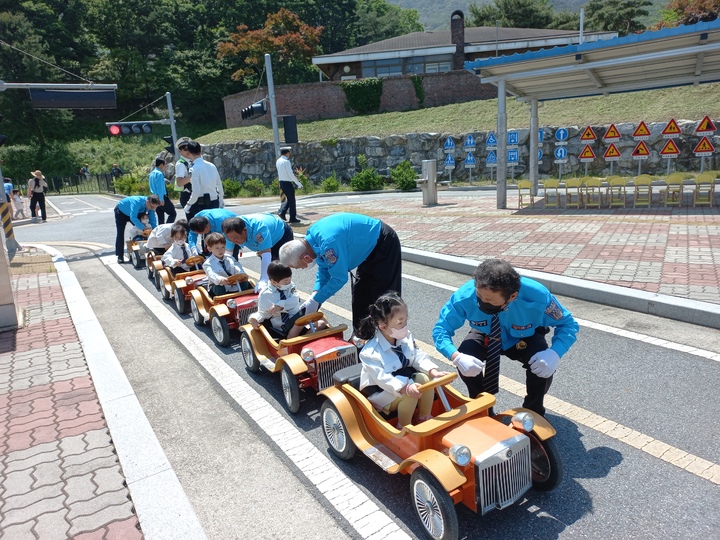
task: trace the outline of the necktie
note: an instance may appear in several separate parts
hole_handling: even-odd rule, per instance
[[[226,261],[223,257],[223,259],[219,259],[220,264],[223,269],[228,277],[231,275],[231,274],[226,265]]]
[[[280,314],[282,322],[285,323],[289,320],[289,314],[284,311]],[[279,289],[278,288],[278,292],[281,300],[286,300],[286,296],[285,292]]]
[[[495,394],[499,391],[500,356],[502,351],[501,331],[498,313],[494,314],[492,318],[489,339],[486,349],[486,367],[484,377],[484,391]]]
[[[201,238],[201,248],[203,253],[206,253],[206,248],[204,239],[204,235],[202,235]]]
[[[397,345],[397,346],[391,348],[399,358],[402,364],[402,368],[406,368],[408,366],[409,362],[408,358],[406,357],[402,351],[402,349],[401,345]]]
[[[183,262],[184,264],[188,257],[188,252],[186,246],[187,245],[183,243],[181,247],[183,255],[182,263]]]

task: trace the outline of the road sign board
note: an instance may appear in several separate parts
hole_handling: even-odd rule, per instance
[[[464,161],[464,165],[466,169],[471,169],[476,167],[476,160],[472,153],[468,153]]]
[[[512,149],[507,151],[507,161],[508,165],[512,166],[516,165],[519,161],[519,150],[515,149]]]
[[[568,155],[567,148],[564,146],[557,146],[554,151],[555,163],[565,163],[568,161],[567,157]]]
[[[650,155],[650,151],[644,141],[640,141],[633,150],[632,155],[633,160],[641,160],[648,159]]]
[[[641,141],[648,140],[651,134],[649,129],[644,121],[641,122],[634,132],[632,136],[634,140]]]
[[[611,143],[609,147],[606,150],[603,157],[607,161],[618,161],[621,157],[621,153],[617,148],[614,143]]]
[[[452,137],[448,136],[444,144],[443,149],[445,153],[454,153],[455,151],[455,145],[454,141]]]
[[[476,143],[475,139],[472,134],[468,134],[468,135],[465,140],[464,145],[464,149],[465,147],[466,151],[469,149],[473,149],[476,147]]]
[[[486,158],[486,167],[496,167],[497,165],[497,157],[495,151],[490,150]]]
[[[511,131],[507,133],[507,142],[508,146],[518,146],[519,142],[519,135],[517,131]]]
[[[666,126],[662,132],[663,138],[675,138],[680,136],[681,131],[677,123],[673,118]]]
[[[544,130],[542,129],[541,128],[538,132],[538,144],[541,145],[543,144],[544,140]]]
[[[588,143],[584,148],[579,156],[579,161],[584,162],[590,162],[596,159],[596,155]]]
[[[452,155],[448,153],[444,162],[444,165],[445,169],[454,169],[455,167],[455,161]]]
[[[713,145],[707,137],[703,137],[695,148],[693,152],[697,157],[709,157],[714,153],[715,149]]]
[[[560,128],[556,130],[555,135],[556,142],[554,143],[557,145],[563,145],[567,144],[567,140],[569,136],[569,131],[565,128]]]
[[[487,135],[485,146],[486,144],[486,148],[496,148],[497,146],[497,140],[495,135],[492,131]]]
[[[695,134],[700,135],[708,135],[713,134],[716,130],[716,126],[709,117],[710,116],[705,116],[701,122],[698,125],[695,130]]]
[[[677,145],[673,139],[668,139],[660,152],[661,158],[675,158],[679,155],[680,151]]]
[[[541,161],[543,157],[543,151],[540,149],[538,149],[538,163],[541,163]]]
[[[597,137],[594,131],[591,127],[592,126],[587,126],[584,131],[580,138],[581,143],[582,142],[589,143],[587,144],[592,143],[596,141]]]
[[[618,129],[612,123],[604,135],[603,140],[607,142],[612,142],[620,140],[621,136]]]

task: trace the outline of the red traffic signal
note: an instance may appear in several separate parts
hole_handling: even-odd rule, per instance
[[[109,134],[113,136],[126,135],[133,135],[148,134],[152,132],[152,124],[145,122],[116,122],[112,123],[107,123]]]

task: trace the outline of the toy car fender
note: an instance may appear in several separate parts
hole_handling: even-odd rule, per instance
[[[397,472],[403,471],[416,463],[430,472],[442,485],[448,492],[460,488],[468,480],[462,472],[446,455],[434,449],[426,449],[403,461],[399,466]],[[390,470],[386,472],[394,472]]]
[[[533,432],[540,440],[545,441],[556,435],[556,431],[546,419],[534,411],[524,408],[512,408],[496,415],[497,420],[503,417],[511,417],[515,414],[521,412],[529,413],[533,416],[535,423],[533,430]]]
[[[337,410],[346,426],[348,434],[359,450],[363,452],[376,444],[376,442],[366,430],[358,424],[356,412],[353,409],[354,404],[349,401],[337,387],[329,387],[318,393],[331,401]]]
[[[307,365],[298,354],[293,353],[285,356],[280,357],[275,364],[275,371],[280,371],[283,364],[288,365],[293,374],[297,376],[308,371]]]
[[[209,314],[211,317],[213,313],[220,317],[230,317],[230,311],[228,307],[224,304],[218,304],[210,308]]]

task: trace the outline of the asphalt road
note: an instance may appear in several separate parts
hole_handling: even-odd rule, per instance
[[[327,456],[327,447],[319,427],[320,399],[308,392],[297,415],[286,414],[278,375],[247,373],[235,340],[229,349],[217,348],[207,328],[197,329],[189,315],[182,317],[184,331],[169,336],[133,294],[118,281],[96,255],[111,253],[114,236],[113,208],[117,200],[99,196],[51,197],[52,202],[67,215],[44,224],[17,226],[18,241],[51,243],[64,253],[82,285],[202,523],[210,538],[326,538],[357,537],[355,530],[327,502],[265,432],[268,426],[256,424],[180,345],[189,335],[198,335],[244,380]],[[557,442],[563,454],[566,477],[558,489],[549,493],[530,492],[515,506],[480,517],[459,506],[460,538],[680,538],[715,538],[720,527],[719,485],[656,457],[580,421],[549,411],[548,418],[558,431]],[[578,341],[564,358],[549,394],[577,409],[583,409],[716,464],[720,453],[716,408],[720,378],[720,366],[716,361],[641,341],[627,331],[719,352],[720,338],[718,331],[566,298],[560,299],[582,323]],[[351,461],[337,462],[339,469],[413,538],[421,533],[410,505],[408,476],[389,476],[360,454]],[[411,329],[418,339],[429,343],[431,327],[450,292],[469,277],[405,263],[402,293],[409,305]],[[332,323],[350,322],[342,315],[350,310],[348,286],[326,304]],[[524,379],[521,367],[504,358],[501,375],[521,383]],[[522,398],[502,389],[495,410],[518,406]],[[362,203],[363,196],[308,199],[310,204]],[[137,283],[159,297],[143,272],[124,266]],[[293,278],[301,291],[310,292],[314,276],[300,271]],[[241,261],[249,271],[259,271],[258,259],[248,252]],[[264,203],[241,211],[271,210],[274,205]],[[175,317],[172,303],[158,307]]]

